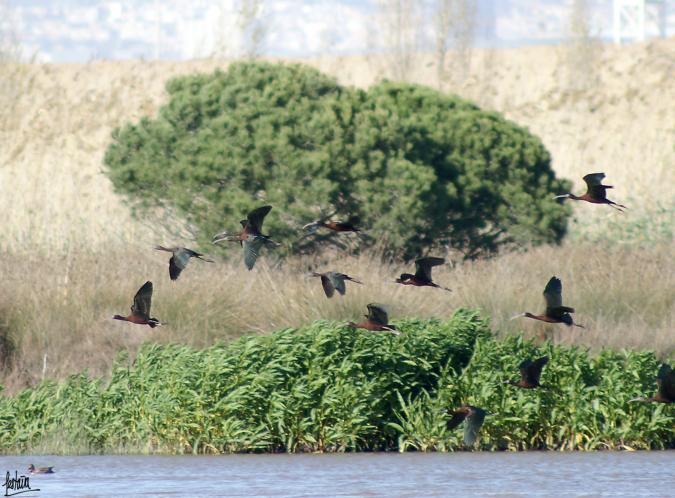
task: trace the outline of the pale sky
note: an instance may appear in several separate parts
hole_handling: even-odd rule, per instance
[[[0,32],[10,29],[13,37],[18,40],[25,55],[52,62],[85,62],[95,59],[185,59],[207,57],[219,51],[223,55],[240,55],[243,44],[240,10],[247,0],[0,0]],[[382,40],[382,0],[257,0],[263,5],[255,23],[265,32],[261,47],[262,54],[300,57],[327,54],[348,54],[387,49]],[[554,43],[567,38],[569,31],[572,0],[473,0],[477,10],[476,45],[510,46],[535,43]],[[420,49],[432,49],[434,38],[433,24],[435,0],[413,0],[418,21],[415,38]],[[594,35],[609,39],[612,33],[612,0],[588,0],[590,21]],[[675,0],[665,0],[667,34],[675,35]],[[646,26],[648,35],[657,35],[656,24]]]

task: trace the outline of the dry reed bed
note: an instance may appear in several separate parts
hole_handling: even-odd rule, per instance
[[[400,317],[448,317],[458,307],[480,308],[490,319],[498,336],[523,331],[527,337],[550,338],[559,343],[599,348],[654,350],[664,357],[675,351],[675,274],[672,269],[673,244],[664,244],[645,248],[600,247],[589,245],[536,248],[487,260],[450,264],[435,270],[434,280],[453,289],[450,293],[438,289],[406,287],[392,283],[395,277],[410,266],[381,262],[378,258],[365,255],[306,257],[279,263],[266,251],[252,272],[246,271],[240,258],[209,264],[194,260],[176,283],[168,280],[167,255],[151,249],[111,249],[105,253],[76,251],[63,256],[6,253],[0,262],[3,283],[0,293],[0,333],[7,339],[2,342],[6,362],[2,381],[10,392],[45,378],[58,378],[87,369],[93,375],[108,375],[114,354],[124,348],[133,354],[141,343],[149,341],[184,343],[199,348],[250,333],[265,333],[285,327],[296,327],[321,318],[345,322],[359,318],[368,302],[385,303],[394,322]],[[553,274],[562,278],[564,302],[576,308],[575,320],[587,326],[586,330],[539,323],[527,319],[509,320],[516,312],[543,310],[542,287]],[[153,315],[167,322],[168,326],[152,329],[112,320],[111,315],[127,311],[135,291],[147,280],[154,281]],[[347,295],[327,300],[323,294],[319,280],[306,277],[307,270],[338,270],[363,280],[363,286],[348,283]]]

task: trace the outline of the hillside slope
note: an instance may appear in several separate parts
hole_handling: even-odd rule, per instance
[[[98,61],[83,65],[39,65],[5,66],[0,79],[0,212],[1,248],[22,250],[29,246],[59,252],[75,243],[94,248],[117,243],[154,243],[159,237],[141,223],[133,220],[121,197],[116,196],[102,170],[102,158],[114,127],[156,112],[165,99],[164,84],[170,77],[228,66],[224,61],[207,60],[184,62]],[[432,56],[419,56],[410,73],[415,81],[460,94],[488,108],[495,109],[539,135],[552,154],[554,168],[559,175],[575,180],[575,190],[583,190],[581,175],[593,171],[606,171],[608,183],[616,186],[612,197],[631,208],[620,223],[637,225],[665,217],[664,225],[671,225],[675,201],[675,84],[675,38],[624,47],[607,46],[599,50],[593,66],[578,72],[565,49],[551,46],[514,49],[473,51],[470,70],[461,82],[446,81],[440,86]],[[342,58],[331,57],[304,61],[336,76],[342,83],[365,86],[387,75],[386,60],[357,56]],[[618,213],[597,206],[577,205],[576,212],[581,222],[572,227],[575,235],[583,234],[600,221],[616,222]]]

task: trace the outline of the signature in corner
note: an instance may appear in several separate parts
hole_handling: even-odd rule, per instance
[[[5,489],[4,497],[7,497],[29,492],[37,492],[41,489],[32,489],[30,486],[30,480],[28,476],[18,475],[18,471],[16,470],[13,478],[8,470],[7,472],[5,481],[3,485]]]

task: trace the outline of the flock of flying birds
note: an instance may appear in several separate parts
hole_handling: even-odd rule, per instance
[[[240,222],[242,229],[237,233],[223,232],[214,236],[212,242],[216,244],[222,242],[239,242],[244,251],[244,262],[249,271],[253,268],[263,246],[276,247],[280,245],[262,232],[263,220],[273,207],[266,205],[253,210]],[[545,312],[537,315],[527,312],[519,314],[512,318],[525,317],[549,323],[562,323],[568,326],[584,327],[573,321],[574,308],[562,305],[562,284],[560,279],[554,276],[547,283],[543,292],[546,304]],[[153,288],[152,282],[148,281],[136,292],[129,316],[114,315],[114,319],[155,327],[163,324],[156,318],[151,317],[150,311]],[[488,413],[484,410],[474,406],[467,405],[449,411],[451,416],[447,428],[452,429],[465,421],[464,442],[467,446],[473,446],[478,431]],[[605,204],[622,212],[627,208],[606,198],[606,190],[614,187],[601,183],[605,173],[592,173],[582,177],[587,185],[587,192],[579,197],[571,193],[555,196],[597,204]],[[422,257],[415,261],[416,270],[414,274],[402,273],[395,283],[406,285],[433,287],[450,291],[432,281],[432,268],[444,264],[445,260],[439,257]],[[373,303],[367,305],[366,320],[359,323],[349,322],[347,326],[374,331],[383,331],[398,334],[396,327],[388,323],[388,314],[381,306]],[[648,401],[667,403],[675,403],[675,370],[664,364],[657,375],[658,393],[650,398],[638,398],[630,401]],[[155,249],[172,253],[169,263],[169,273],[171,280],[176,280],[193,257],[211,263],[204,255],[188,248],[155,246]],[[519,366],[521,378],[518,382],[507,381],[508,384],[527,389],[542,388],[539,382],[542,369],[548,361],[548,356],[534,360],[526,359]],[[320,278],[325,295],[330,298],[337,292],[343,296],[346,291],[345,281],[363,284],[346,274],[332,271],[322,273],[312,272],[311,276]],[[307,224],[303,228],[311,233],[323,228],[337,232],[360,232],[358,218],[354,216],[345,221],[331,221],[324,219]]]

